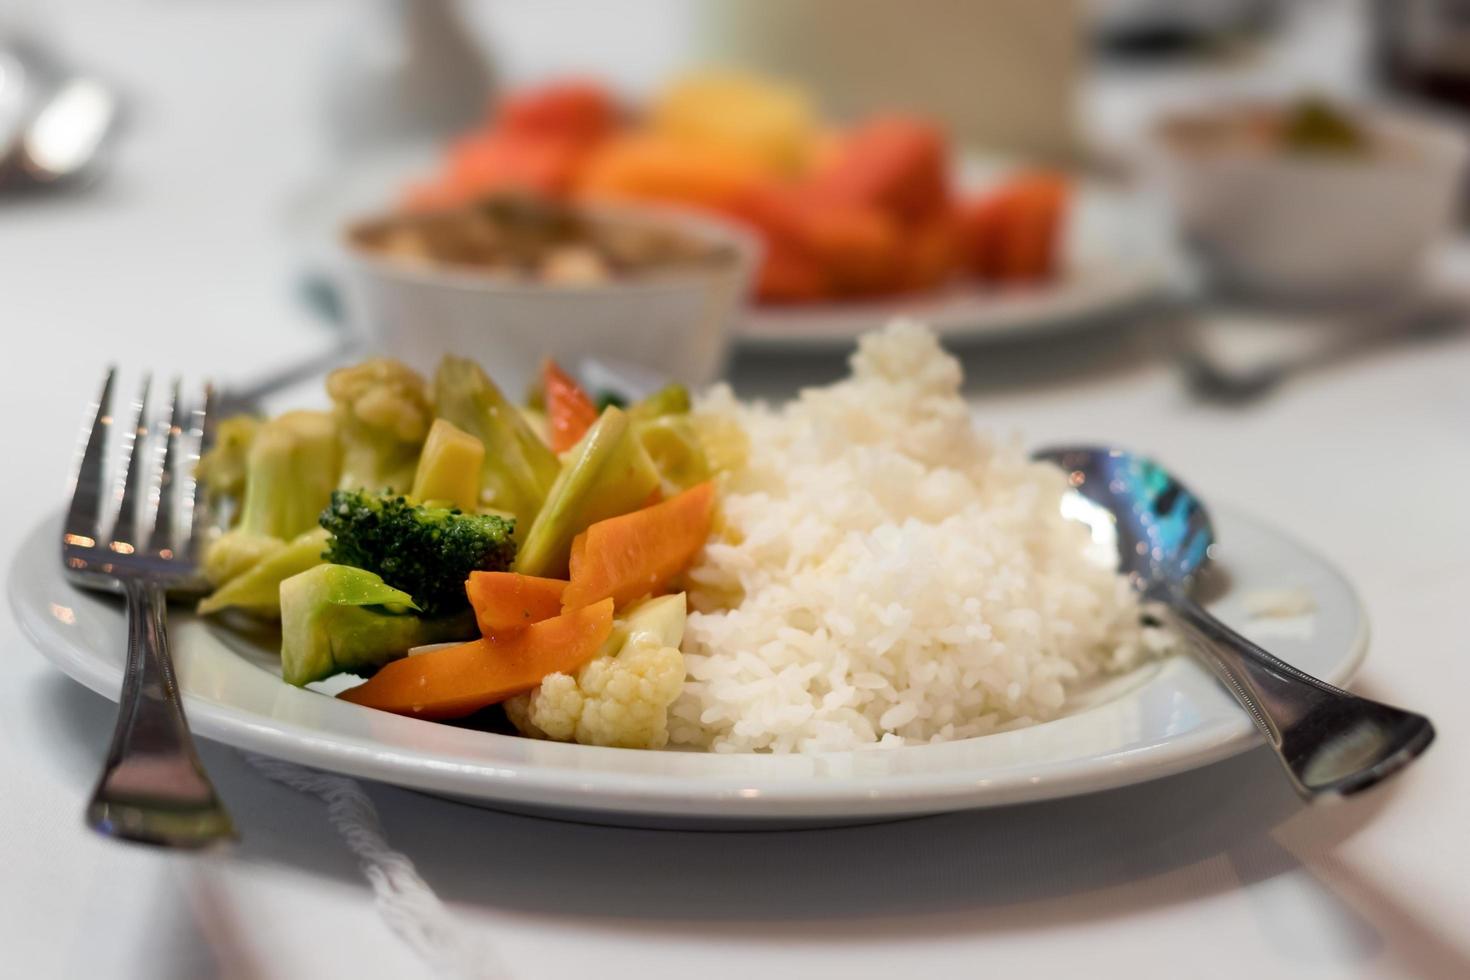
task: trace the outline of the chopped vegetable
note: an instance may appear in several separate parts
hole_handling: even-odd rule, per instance
[[[436,206],[466,202],[490,193],[512,192],[542,194],[556,196],[569,190],[585,156],[585,148],[575,143],[503,133],[472,134],[454,141],[449,148],[442,196],[429,198],[424,202]]]
[[[410,648],[426,644],[461,639],[474,634],[474,622],[468,614],[433,620],[417,614],[410,595],[387,585],[379,576],[362,569],[326,563],[286,579],[280,586],[283,680],[298,687],[340,673],[371,674],[380,667],[405,655]]]
[[[609,407],[578,444],[548,494],[546,502],[521,544],[514,570],[524,574],[555,578],[565,575],[573,537],[594,523],[642,507],[659,487],[659,475],[637,437],[626,413]]]
[[[238,501],[245,489],[249,450],[263,422],[254,416],[239,415],[223,419],[216,428],[213,447],[199,460],[196,476],[203,484],[209,500],[214,503],[228,497]]]
[[[590,156],[577,179],[578,194],[592,200],[645,201],[725,210],[752,186],[768,177],[763,167],[744,153],[721,146],[692,143],[658,135],[638,134],[618,137],[604,143]]]
[[[236,525],[209,544],[202,564],[206,578],[217,588],[284,547],[286,542],[312,528],[338,481],[342,456],[335,423],[327,412],[292,411],[262,424],[252,440],[248,456],[244,492]]]
[[[345,701],[402,714],[431,719],[457,718],[534,688],[549,674],[574,672],[597,653],[613,629],[613,602],[607,600],[531,625],[453,647],[430,651],[385,665],[370,681],[338,695]]]
[[[325,384],[333,403],[344,451],[340,486],[345,489],[389,490],[403,494],[411,486],[419,454],[433,417],[423,377],[397,360],[378,358],[331,372]]]
[[[668,741],[668,707],[681,693],[685,677],[684,659],[680,649],[687,614],[684,594],[656,598],[628,611],[626,618],[615,622],[611,635],[594,658],[573,673],[550,673],[534,691],[505,701],[506,713],[518,730],[527,735],[590,745],[653,749],[662,748]]]
[[[889,115],[874,118],[856,127],[845,139],[830,164],[813,179],[827,199],[845,204],[872,206],[905,223],[919,221],[947,207],[949,198],[948,154],[944,135],[928,121],[911,116]]]
[[[709,479],[712,473],[707,455],[697,427],[687,414],[673,414],[634,423],[638,439],[659,473],[662,493],[666,496],[670,496]]]
[[[814,114],[808,94],[798,87],[753,75],[724,70],[709,70],[681,77],[665,90],[651,110],[653,130],[681,144],[716,149],[751,161],[766,171],[792,173],[806,163],[815,131]]]
[[[498,109],[498,121],[503,130],[516,136],[552,140],[579,145],[591,145],[608,136],[616,123],[617,110],[609,91],[597,81],[569,79],[548,84],[507,97]]]
[[[688,390],[683,384],[671,383],[637,402],[626,410],[628,415],[633,421],[644,421],[667,415],[687,413],[692,405]]]
[[[325,529],[317,527],[303,533],[244,572],[236,576],[200,602],[197,611],[203,616],[231,609],[270,619],[280,618],[280,585],[287,579],[324,562],[324,553],[329,536]]]
[[[330,506],[320,514],[320,524],[332,535],[326,550],[327,561],[365,569],[380,575],[388,585],[405,590],[428,616],[437,616],[462,611],[467,605],[463,582],[475,570],[503,570],[509,566],[515,554],[514,523],[497,515],[467,514],[453,508],[412,504],[402,497],[357,491],[337,491],[331,495]]]
[[[513,514],[522,527],[529,526],[540,510],[561,468],[555,454],[543,443],[517,409],[509,403],[476,363],[448,355],[441,363],[434,380],[434,397],[437,414],[480,440],[486,450],[482,473],[483,502],[498,510]]]
[[[960,216],[960,234],[965,260],[973,275],[992,282],[1019,283],[1040,281],[1054,274],[1060,249],[1061,227],[1068,191],[1065,179],[1052,174],[1037,173],[1020,176],[987,193],[965,207]]]
[[[425,441],[412,484],[411,495],[416,500],[427,502],[442,502],[469,512],[478,510],[480,502],[480,489],[485,450],[479,439],[458,428],[445,418],[435,419]]]
[[[619,606],[658,592],[690,565],[705,545],[713,519],[714,485],[707,481],[664,502],[634,512],[592,524],[574,543],[570,558],[570,583],[563,595],[563,608],[576,608],[611,596]]]
[[[551,359],[547,358],[543,363],[541,373],[546,412],[549,420],[551,450],[562,453],[573,447],[597,420],[598,411],[581,387]]]
[[[594,401],[595,408],[599,414],[608,407],[628,408],[628,400],[616,392],[609,390],[603,390],[598,392]]]
[[[478,572],[472,572],[465,584],[467,595],[482,633],[488,636],[510,629],[527,626],[560,614],[563,591],[567,585],[566,581],[524,575],[512,572]]]

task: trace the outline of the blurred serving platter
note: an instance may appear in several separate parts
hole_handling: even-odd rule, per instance
[[[921,317],[945,340],[970,344],[1092,329],[1159,296],[1169,281],[1172,258],[1166,221],[1154,198],[1084,178],[1074,183],[1058,273],[1050,282],[997,287],[964,280],[935,290],[873,299],[785,305],[751,302],[735,324],[733,340],[738,347],[768,350],[848,347],[856,337],[901,314]],[[287,199],[284,216],[293,262],[307,271],[339,283],[345,259],[344,229],[358,220],[390,211],[407,179],[432,167],[442,150],[436,146],[416,146],[364,157],[300,188]],[[972,157],[955,162],[960,185],[983,188],[1008,168],[1005,161]]]

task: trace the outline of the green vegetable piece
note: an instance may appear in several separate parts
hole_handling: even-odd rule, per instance
[[[647,600],[626,610],[615,626],[625,634],[625,642],[651,641],[659,646],[677,648],[681,645],[687,618],[686,595],[682,593],[662,596]]]
[[[529,525],[541,508],[561,466],[556,457],[534,431],[518,409],[509,402],[475,362],[446,355],[434,377],[434,399],[436,414],[479,439],[486,449],[482,477],[483,502],[496,509],[514,514],[519,521]]]
[[[667,386],[639,401],[627,410],[629,416],[636,421],[646,420],[668,415],[689,413],[691,406],[691,401],[687,388],[680,384],[675,383]]]
[[[203,564],[206,577],[218,588],[284,547],[285,543],[315,526],[319,514],[329,501],[340,472],[341,452],[335,423],[328,412],[293,411],[263,423],[253,439],[248,457],[244,491],[237,525],[212,542],[206,550]]]
[[[410,648],[425,644],[472,638],[477,634],[472,612],[434,620],[417,614],[410,596],[389,586],[370,571],[326,563],[290,577],[280,584],[283,680],[299,687],[343,672],[368,676],[385,664],[405,655]]]
[[[200,602],[197,611],[202,615],[214,614],[228,609],[235,609],[261,618],[278,619],[280,615],[280,585],[284,580],[324,562],[323,554],[330,535],[318,526],[300,535],[227,582],[220,588]]]
[[[455,508],[410,503],[404,497],[340,490],[332,494],[330,506],[320,514],[320,525],[331,534],[324,556],[328,562],[357,567],[380,575],[388,585],[406,591],[427,616],[439,616],[461,611],[469,605],[463,584],[473,570],[508,570],[515,555],[514,522],[497,515],[467,514]]]
[[[712,470],[699,432],[687,414],[672,414],[638,422],[634,426],[638,439],[659,473],[663,494],[670,496],[687,489],[710,478]]]
[[[241,415],[222,419],[216,428],[213,447],[199,460],[196,476],[204,486],[209,502],[213,505],[227,498],[238,501],[243,494],[246,481],[248,455],[255,437],[263,423],[254,416]]]
[[[414,477],[418,458],[433,416],[424,378],[398,360],[378,358],[331,372],[325,384],[332,400],[343,446],[343,460],[340,484],[341,488],[407,492]]]
[[[419,501],[441,501],[472,513],[479,508],[481,476],[485,453],[484,446],[478,439],[458,428],[446,419],[440,418],[434,421],[424,445],[412,485],[411,496]]]
[[[573,538],[592,524],[643,507],[660,484],[660,475],[641,444],[626,412],[609,407],[578,443],[547,496],[546,503],[528,531],[516,559],[514,570],[523,574],[564,579]]]

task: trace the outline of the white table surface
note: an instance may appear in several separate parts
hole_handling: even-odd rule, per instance
[[[1191,403],[1166,365],[1148,356],[1148,335],[1114,329],[1074,343],[976,352],[966,359],[979,418],[1037,441],[1092,438],[1151,448],[1214,498],[1270,515],[1339,563],[1362,591],[1375,626],[1371,656],[1355,688],[1426,711],[1439,726],[1439,742],[1421,763],[1378,793],[1334,807],[1303,809],[1261,751],[1189,775],[1074,800],[856,829],[794,833],[711,835],[605,829],[501,815],[370,785],[391,841],[412,858],[467,932],[494,946],[514,978],[983,976],[1015,968],[1029,975],[1470,977],[1470,735],[1466,597],[1470,595],[1470,337],[1396,349],[1304,379],[1250,409],[1228,410]],[[47,8],[72,50],[128,86],[137,98],[134,124],[111,178],[83,196],[0,202],[0,409],[7,420],[0,548],[7,562],[25,531],[57,504],[82,409],[106,361],[236,377],[314,350],[325,338],[289,297],[278,206],[314,163],[313,63],[339,18],[327,5],[117,2]],[[212,858],[177,857],[102,841],[83,829],[79,814],[112,725],[112,706],[53,671],[22,637],[7,609],[0,617],[5,669],[0,705],[0,976],[365,977],[419,975],[425,968],[378,920],[368,888],[317,803],[263,779],[230,749],[205,744],[203,756],[244,836],[237,850]],[[835,371],[833,361],[736,364],[736,380],[747,391],[777,392]]]

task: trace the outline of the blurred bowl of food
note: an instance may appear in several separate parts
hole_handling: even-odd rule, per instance
[[[375,349],[427,372],[449,351],[491,364],[512,384],[528,384],[547,355],[571,364],[588,357],[639,364],[693,386],[715,379],[724,364],[733,319],[743,306],[759,254],[758,244],[738,227],[696,214],[641,206],[575,205],[524,195],[498,195],[451,207],[358,220],[345,229],[340,263],[349,320]]]
[[[1214,285],[1253,297],[1314,301],[1392,294],[1411,288],[1419,280],[1427,253],[1447,235],[1455,218],[1467,160],[1467,140],[1457,129],[1423,117],[1384,109],[1341,109],[1316,98],[1289,105],[1246,103],[1180,112],[1164,118],[1155,130],[1150,160],[1177,212],[1181,229]]]

